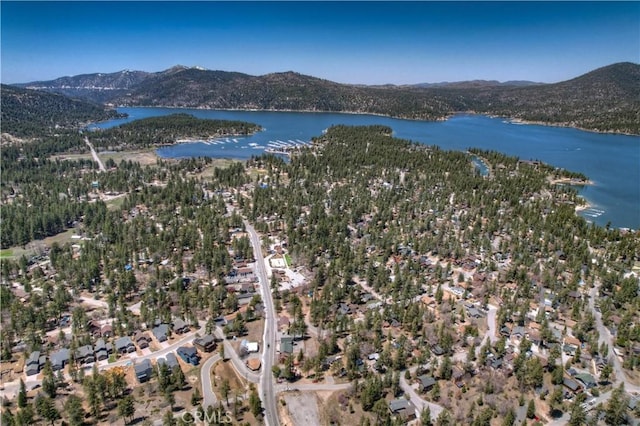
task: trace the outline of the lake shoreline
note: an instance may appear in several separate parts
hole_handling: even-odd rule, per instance
[[[137,106],[119,105],[115,108],[142,108],[173,109],[212,111],[245,112],[269,112],[304,113],[364,115],[412,121],[437,122],[445,122],[458,115],[473,115],[484,116],[492,118],[500,118],[505,120],[509,120],[509,124],[520,125],[538,125],[543,126],[574,129],[587,132],[599,134],[606,134],[628,136],[640,136],[640,134],[631,133],[619,131],[605,131],[580,127],[566,123],[554,123],[539,121],[534,121],[518,118],[487,113],[481,113],[473,111],[455,111],[436,118],[417,118],[362,111],[341,111],[319,110],[273,109],[239,108],[211,108],[207,106],[184,107],[170,106]]]
[[[264,129],[251,136],[240,138],[237,143],[226,141],[196,143],[198,138],[189,143],[158,147],[158,156],[165,159],[174,158],[212,157],[245,160],[264,153],[268,148],[277,149],[288,144],[308,143],[325,129],[335,125],[359,126],[382,125],[392,128],[394,137],[444,150],[477,151],[481,156],[484,151],[496,151],[531,162],[539,161],[557,168],[575,172],[577,177],[590,179],[586,181],[561,180],[555,183],[573,187],[592,204],[602,207],[605,212],[591,221],[603,226],[610,221],[615,227],[640,228],[639,215],[640,196],[632,182],[637,182],[640,178],[636,164],[640,159],[637,137],[562,130],[556,126],[525,126],[511,125],[503,119],[482,114],[460,114],[450,117],[446,122],[400,119],[370,114],[346,114],[338,113],[226,110],[152,107],[148,108],[131,107],[119,110],[129,114],[127,121],[176,113],[189,113],[199,118],[249,121],[259,124]],[[121,124],[123,120],[116,120],[97,126],[104,128]],[[490,164],[492,173],[500,165]],[[551,173],[551,179],[562,177]]]

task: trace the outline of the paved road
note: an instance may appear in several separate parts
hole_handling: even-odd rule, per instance
[[[624,383],[625,392],[640,392],[640,387],[631,383],[627,378],[618,357],[612,350],[614,346],[614,340],[609,330],[603,325],[601,313],[595,309],[595,299],[598,293],[598,286],[596,285],[590,290],[588,303],[589,307],[595,318],[595,325],[598,332],[598,344],[606,343],[609,347],[611,352],[609,358],[612,363],[613,371],[615,375],[614,387],[617,387],[620,383]],[[565,412],[562,417],[555,419],[548,423],[549,425],[556,426],[566,425],[570,418],[570,413]],[[606,405],[607,402],[611,395],[612,391],[608,391],[599,395],[595,400],[593,406],[594,407],[600,404]]]
[[[440,414],[444,409],[444,407],[434,403],[426,401],[420,397],[416,391],[406,380],[404,376],[404,370],[400,374],[400,386],[403,390],[410,398],[410,400],[416,408],[418,419],[422,411],[422,410],[428,406],[430,410],[432,420],[435,421]],[[409,369],[409,370],[413,375],[419,366],[414,366]]]
[[[273,383],[272,367],[274,363],[276,338],[276,315],[271,292],[265,266],[265,261],[262,252],[260,239],[252,225],[245,220],[244,223],[252,244],[254,255],[256,262],[256,274],[259,280],[262,297],[265,308],[265,325],[263,339],[263,347],[261,377],[260,379],[259,390],[265,412],[265,421],[268,426],[277,426],[279,423],[276,400],[276,395]]]
[[[107,172],[106,168],[97,154],[93,146],[90,142],[87,136],[85,136],[84,140],[87,145],[89,146],[93,159],[98,163],[99,169],[102,172]]]
[[[213,385],[211,379],[212,376],[211,371],[212,367],[219,361],[221,360],[220,354],[215,354],[204,363],[201,368],[201,380],[203,400],[203,407],[205,410],[210,406],[215,407],[217,403],[217,399],[213,390]]]
[[[602,316],[600,312],[596,311],[595,306],[595,298],[597,295],[599,287],[595,285],[590,291],[588,304],[594,316],[596,328],[599,336],[598,340],[598,344],[606,343],[610,349],[610,354],[609,358],[612,362],[613,371],[615,375],[615,384],[616,386],[623,382],[626,392],[640,392],[640,386],[635,385],[628,380],[618,356],[613,352],[614,344],[614,339],[609,330],[604,325],[602,321]]]

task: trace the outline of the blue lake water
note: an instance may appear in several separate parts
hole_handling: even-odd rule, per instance
[[[497,151],[527,160],[540,160],[551,165],[582,173],[588,176],[595,184],[583,188],[580,193],[591,203],[591,208],[580,213],[588,220],[603,226],[609,222],[615,227],[640,228],[640,137],[634,136],[592,133],[575,129],[535,125],[512,124],[503,119],[477,115],[457,115],[444,122],[428,122],[359,114],[206,110],[205,109],[139,108],[118,108],[119,112],[127,113],[129,117],[96,124],[95,127],[106,128],[142,118],[179,113],[188,113],[200,118],[239,120],[257,123],[265,130],[247,137],[231,137],[208,141],[184,143],[157,149],[158,156],[169,158],[182,158],[202,156],[243,159],[263,153],[265,149],[306,143],[333,124],[360,125],[382,124],[393,128],[394,136],[451,150],[465,150],[471,147]]]

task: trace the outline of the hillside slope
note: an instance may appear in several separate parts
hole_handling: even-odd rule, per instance
[[[86,123],[118,117],[118,113],[114,110],[110,110],[101,105],[95,104],[82,100],[72,99],[62,95],[40,91],[19,88],[2,84],[0,88],[1,108],[1,127],[2,133],[6,133],[16,136],[35,136],[45,134],[60,128],[74,128]]]
[[[342,84],[292,72],[277,73],[257,76],[234,72],[215,71],[177,66],[160,73],[126,72],[111,74],[96,74],[67,78],[27,85],[68,94],[81,94],[88,99],[125,106],[156,106],[225,109],[286,110],[352,112],[379,114],[407,118],[438,120],[460,111],[470,111],[554,125],[569,126],[599,131],[640,134],[640,65],[632,63],[618,63],[598,69],[576,78],[560,83],[527,85],[454,83],[432,86],[367,86]]]

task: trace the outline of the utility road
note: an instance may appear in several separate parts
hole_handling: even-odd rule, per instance
[[[98,163],[99,169],[102,172],[106,172],[106,168],[97,154],[93,146],[90,142],[88,138],[88,137],[85,136],[84,140],[90,149],[93,159]]]

